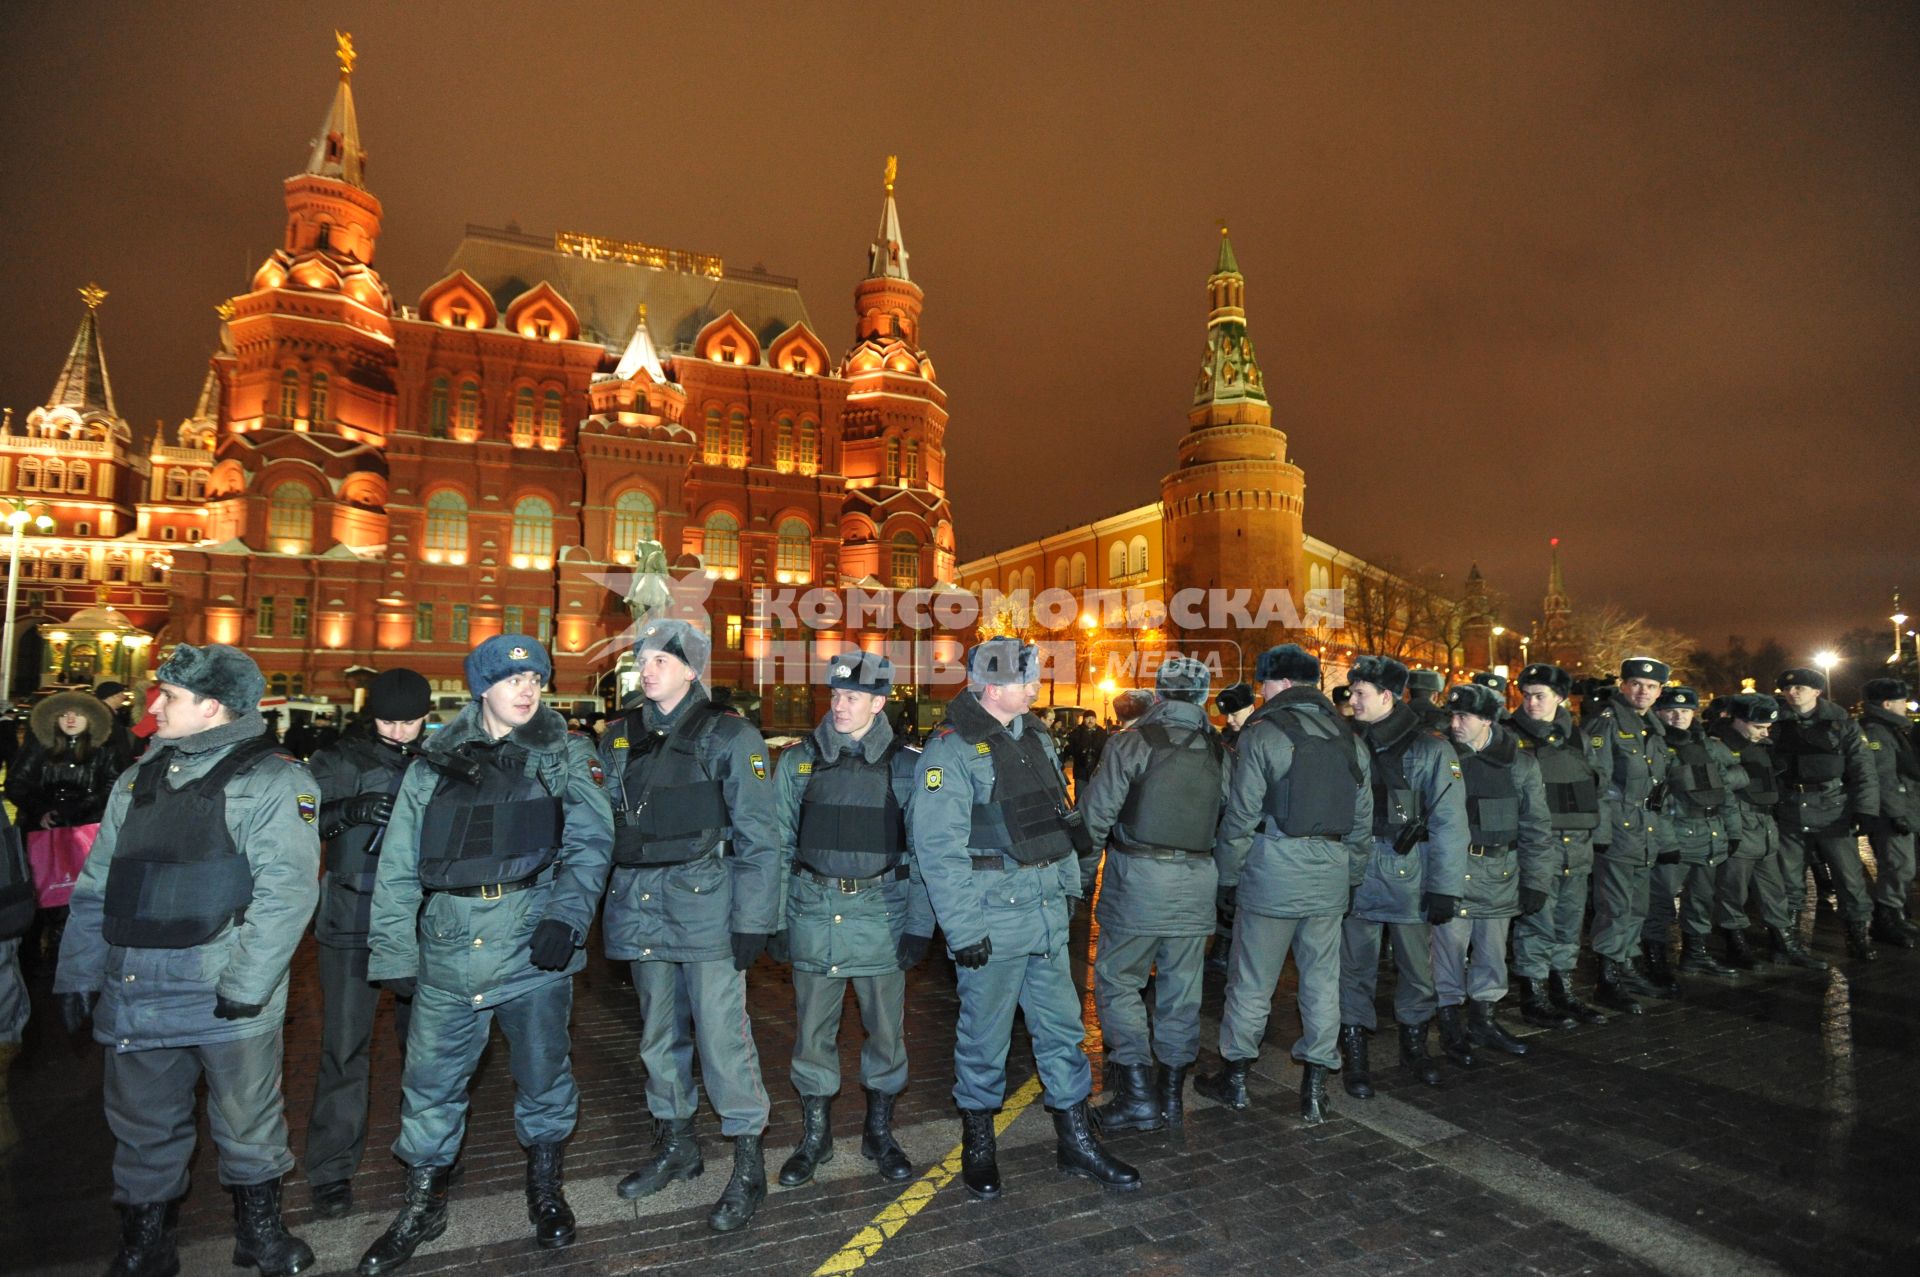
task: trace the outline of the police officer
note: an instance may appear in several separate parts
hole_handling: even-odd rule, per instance
[[[1219,733],[1221,740],[1231,753],[1235,750],[1240,732],[1253,711],[1255,703],[1255,691],[1247,682],[1237,682],[1222,689],[1214,698],[1215,710],[1225,719]],[[1228,971],[1233,923],[1232,910],[1217,898],[1214,937],[1204,968],[1209,975],[1223,975]]]
[[[1742,693],[1726,699],[1726,715],[1709,729],[1745,772],[1748,783],[1733,790],[1727,813],[1730,854],[1716,882],[1715,924],[1723,936],[1727,963],[1737,969],[1751,969],[1758,964],[1746,940],[1748,897],[1756,899],[1770,938],[1770,957],[1777,963],[1815,970],[1826,970],[1827,962],[1808,953],[1798,937],[1798,909],[1791,906],[1782,875],[1781,842],[1775,816],[1779,795],[1775,766],[1768,742],[1771,727],[1780,718],[1777,700],[1762,693]]]
[[[1745,783],[1745,773],[1731,771],[1738,765],[1724,745],[1709,737],[1695,719],[1699,709],[1698,693],[1689,686],[1665,687],[1655,703],[1669,753],[1667,798],[1656,819],[1655,864],[1651,874],[1650,901],[1641,936],[1650,980],[1663,996],[1678,996],[1680,988],[1670,960],[1671,932],[1677,919],[1682,933],[1680,971],[1723,976],[1737,975],[1736,970],[1715,960],[1708,947],[1717,872],[1728,856],[1729,837],[1724,814],[1732,791]]]
[[[377,857],[408,760],[406,751],[417,747],[432,700],[427,680],[411,669],[397,668],[378,674],[368,690],[365,719],[333,746],[315,753],[310,764],[320,794],[319,825],[324,854],[321,902],[314,919],[322,1001],[321,1047],[303,1162],[316,1213],[325,1218],[344,1216],[351,1208],[351,1180],[361,1164],[367,1131],[372,1035],[380,992],[368,979],[368,941]],[[394,999],[392,1027],[404,1053],[411,1001]]]
[[[1642,1013],[1638,997],[1653,996],[1656,988],[1639,975],[1632,962],[1648,906],[1655,813],[1664,805],[1668,755],[1660,722],[1649,713],[1672,669],[1667,664],[1645,656],[1623,660],[1618,685],[1601,685],[1590,692],[1591,711],[1584,715],[1581,728],[1606,780],[1606,809],[1612,817],[1609,840],[1596,839],[1593,917],[1588,939],[1600,966],[1595,995],[1601,1006],[1631,1014]]]
[[[1877,678],[1866,682],[1859,725],[1876,767],[1880,796],[1880,816],[1866,823],[1877,867],[1872,892],[1873,906],[1872,939],[1901,948],[1912,948],[1915,944],[1906,919],[1907,900],[1915,875],[1915,830],[1920,827],[1920,758],[1916,757],[1907,710],[1910,688],[1902,679]]]
[[[1214,856],[1217,828],[1231,776],[1230,756],[1206,717],[1209,669],[1193,657],[1175,656],[1162,663],[1156,675],[1157,701],[1129,727],[1110,738],[1101,763],[1079,803],[1092,845],[1106,852],[1098,905],[1099,939],[1094,961],[1095,995],[1109,1061],[1118,1074],[1116,1094],[1096,1112],[1101,1131],[1153,1130],[1182,1120],[1185,1077],[1197,1056],[1206,939],[1214,928],[1218,877]],[[1082,891],[1090,896],[1101,858],[1097,853],[1082,860]],[[1155,1003],[1151,1037],[1143,990],[1152,977]]]
[[[779,1172],[782,1186],[805,1184],[832,1155],[831,1106],[841,1086],[838,1039],[847,988],[852,985],[867,1035],[860,1061],[867,1106],[861,1152],[887,1181],[907,1180],[913,1172],[892,1131],[892,1111],[909,1078],[904,1033],[905,972],[925,957],[935,928],[931,908],[907,850],[904,814],[918,753],[895,736],[885,713],[894,669],[887,657],[852,650],[829,662],[830,710],[810,735],[783,752],[776,767],[775,794],[782,859],[788,873],[783,929],[792,968],[797,1017],[790,1078],[802,1104],[803,1135],[799,1146]]]
[[[358,1263],[364,1277],[392,1272],[446,1229],[448,1180],[464,1134],[470,1083],[496,1020],[505,1035],[516,1090],[515,1131],[527,1151],[526,1198],[536,1244],[546,1250],[572,1244],[576,1222],[563,1192],[563,1143],[575,1129],[579,1096],[571,1069],[569,1027],[575,974],[585,965],[583,943],[606,880],[612,836],[610,812],[590,743],[567,732],[563,717],[540,701],[552,669],[548,653],[526,634],[504,634],[482,641],[465,658],[465,675],[473,700],[433,737],[402,779],[377,864],[371,919],[369,976],[414,1001],[402,1080],[401,1128],[393,1151],[406,1168],[406,1204]]]
[[[1222,1069],[1196,1078],[1195,1092],[1239,1110],[1250,1106],[1246,1080],[1265,1034],[1274,992],[1290,949],[1294,956],[1303,1033],[1291,1053],[1302,1064],[1301,1115],[1310,1126],[1328,1117],[1327,1074],[1339,1069],[1340,919],[1348,908],[1350,860],[1364,855],[1372,827],[1372,794],[1366,748],[1345,726],[1318,686],[1320,660],[1293,643],[1263,652],[1255,667],[1265,700],[1242,733],[1227,807],[1220,826],[1220,887],[1237,905],[1232,959],[1219,1035]]]
[[[973,1197],[991,1200],[1002,1193],[993,1126],[1006,1086],[1005,1064],[1016,1007],[1024,1013],[1047,1105],[1054,1117],[1058,1168],[1119,1190],[1138,1187],[1139,1173],[1104,1150],[1089,1121],[1090,1068],[1080,1045],[1085,1030],[1067,953],[1071,898],[1080,896],[1080,870],[1074,854],[1085,841],[1084,828],[1066,804],[1064,781],[1051,741],[1029,710],[1040,688],[1039,650],[1012,638],[996,636],[973,647],[967,657],[968,687],[949,702],[945,723],[930,736],[920,760],[908,820],[913,850],[956,967],[960,1012],[956,1031],[954,1096],[963,1122],[963,1184]]]
[[[1507,1032],[1497,1019],[1497,1005],[1507,992],[1507,941],[1512,917],[1538,913],[1548,902],[1547,882],[1551,874],[1551,822],[1539,767],[1533,752],[1520,749],[1514,731],[1499,721],[1503,703],[1499,694],[1482,684],[1455,685],[1448,693],[1452,742],[1462,771],[1470,838],[1462,914],[1433,929],[1433,956],[1442,1040],[1446,1054],[1463,1067],[1472,1064],[1472,1047],[1489,1048],[1517,1056],[1527,1054],[1527,1045]],[[1468,1007],[1466,1024],[1459,1023],[1459,1006],[1464,999]]]
[[[1872,827],[1880,813],[1879,778],[1859,726],[1839,707],[1826,698],[1827,680],[1817,669],[1797,668],[1781,672],[1776,687],[1787,708],[1770,735],[1782,795],[1778,813],[1783,846],[1783,876],[1790,903],[1798,905],[1809,851],[1826,865],[1835,886],[1849,957],[1866,962],[1876,957],[1867,933],[1873,907],[1853,830],[1856,823]]]
[[[1478,671],[1471,674],[1468,681],[1475,685],[1487,688],[1501,698],[1504,705],[1509,686],[1509,679],[1504,675],[1494,671]]]
[[[691,1064],[697,1047],[702,1081],[734,1151],[732,1175],[707,1220],[714,1231],[728,1232],[748,1224],[767,1192],[762,1139],[770,1108],[746,1009],[746,974],[778,929],[782,838],[764,742],[758,730],[732,709],[715,704],[700,676],[710,654],[709,636],[684,619],[664,618],[646,622],[633,649],[641,688],[602,736],[601,751],[615,796],[616,843],[604,925],[608,958],[630,962],[642,1018],[640,1053],[647,1072],[646,1100],[656,1128],[651,1155],[617,1185],[620,1197],[634,1200],[701,1173],[705,1162],[692,1129],[698,1098]]]
[[[1452,749],[1423,729],[1414,706],[1399,701],[1410,674],[1403,664],[1391,658],[1371,655],[1358,658],[1349,671],[1350,704],[1371,760],[1372,813],[1371,840],[1352,866],[1349,878],[1355,882],[1352,905],[1342,925],[1340,960],[1341,1047],[1345,1090],[1360,1099],[1372,1096],[1368,1037],[1377,1025],[1375,1006],[1383,925],[1391,938],[1397,975],[1394,1004],[1402,1066],[1426,1086],[1440,1085],[1440,1069],[1429,1053],[1430,1028],[1438,1008],[1431,963],[1431,928],[1454,918],[1465,890],[1468,832],[1463,781]]]
[[[104,1083],[106,1119],[116,1139],[114,1198],[122,1214],[122,1247],[110,1271],[122,1277],[159,1277],[179,1271],[174,1228],[195,1142],[195,1092],[203,1076],[209,1091],[208,1120],[219,1155],[220,1179],[235,1195],[235,1266],[257,1266],[267,1277],[298,1272],[314,1262],[312,1249],[286,1231],[281,1216],[281,1179],[292,1166],[282,1094],[283,1028],[291,960],[316,906],[319,868],[316,789],[308,770],[262,737],[257,706],[266,684],[255,662],[234,647],[180,645],[157,670],[154,748],[116,784],[73,896],[54,986],[69,1028],[77,1029],[92,1011],[95,1039],[108,1046]]]
[[[1577,1023],[1604,1024],[1608,1017],[1579,999],[1571,986],[1592,874],[1595,837],[1611,837],[1610,821],[1601,806],[1605,780],[1589,737],[1577,730],[1565,705],[1574,683],[1568,671],[1547,662],[1527,665],[1518,677],[1521,705],[1507,720],[1521,749],[1530,751],[1538,763],[1547,801],[1551,831],[1545,907],[1523,916],[1513,925],[1513,970],[1520,988],[1522,1019],[1541,1027],[1572,1028]]]
[[[1437,670],[1422,669],[1410,671],[1407,679],[1406,698],[1422,730],[1445,737],[1449,723],[1448,714],[1437,705],[1435,698],[1445,690],[1446,683],[1443,675]]]

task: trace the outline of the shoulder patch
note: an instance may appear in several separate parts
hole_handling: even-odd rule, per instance
[[[311,824],[315,822],[317,815],[317,803],[314,795],[306,794],[298,794],[296,798],[297,811],[301,819],[307,823]]]
[[[1877,752],[1883,748],[1880,740],[1869,737],[1866,741],[1868,748]]]
[[[1462,773],[1460,765],[1457,759],[1453,759],[1448,762],[1449,769],[1455,778],[1462,778]]]
[[[619,736],[614,739],[611,748],[618,750],[629,750],[630,746],[628,738],[624,736]]]
[[[1605,747],[1606,740],[1604,736],[1592,736],[1590,739],[1592,748],[1601,749]]]
[[[760,753],[754,753],[749,755],[749,762],[754,774],[758,779],[765,780],[767,775],[767,769],[764,755]]]
[[[589,775],[594,784],[598,787],[604,787],[605,771],[599,759],[595,757],[589,760]]]
[[[942,769],[937,766],[927,768],[924,777],[924,787],[926,791],[931,792],[938,791],[942,785]]]
[[[976,742],[975,749],[977,755],[985,756],[991,754],[991,748],[989,743],[985,741]]]
[[[798,775],[810,775],[813,770],[813,763],[809,761],[802,761],[797,764],[796,770]]]

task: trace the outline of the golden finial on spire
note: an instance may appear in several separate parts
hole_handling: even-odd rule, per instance
[[[637,319],[639,323],[643,325],[646,323],[648,314],[648,305],[643,302],[638,304],[637,309]]]
[[[336,29],[334,33],[336,41],[336,55],[339,61],[342,79],[349,79],[358,55],[354,48],[351,32],[342,32]]]
[[[219,319],[223,322],[230,321],[235,312],[235,303],[229,298],[217,304],[214,309]]]
[[[898,166],[897,155],[888,155],[885,170],[885,187],[887,195],[892,196],[897,176],[897,170]]]
[[[1226,220],[1223,218],[1218,220],[1219,230],[1224,239],[1228,234],[1228,226]]]
[[[92,281],[78,291],[84,303],[90,311],[97,310],[109,294]]]

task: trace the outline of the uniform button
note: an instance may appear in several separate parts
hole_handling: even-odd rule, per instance
[[[130,983],[135,981],[136,977],[134,974],[130,973],[124,976],[124,981]]]
[[[838,969],[838,965],[830,966],[830,973],[837,973]]]
[[[472,1000],[475,1005],[480,1005],[483,1001],[484,995],[475,995]]]
[[[842,915],[834,915],[832,920],[835,924],[839,924],[842,920]]]
[[[169,766],[169,773],[176,773],[181,769],[177,763]]]
[[[1464,875],[1464,881],[1471,881],[1471,874]]]
[[[647,948],[642,950],[642,958],[650,956],[651,952],[651,948]]]
[[[642,893],[640,897],[641,901],[649,901],[651,897],[649,893]]]
[[[484,942],[482,938],[475,938],[473,942],[473,947],[478,948],[482,947]]]

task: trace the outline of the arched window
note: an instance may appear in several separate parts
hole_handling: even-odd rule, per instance
[[[885,478],[888,483],[897,483],[900,476],[900,441],[896,438],[890,438],[886,440],[885,459]]]
[[[918,441],[909,440],[905,442],[902,466],[902,480],[910,484],[918,481],[919,449]]]
[[[1068,561],[1063,555],[1054,559],[1052,573],[1052,587],[1057,588],[1066,588],[1068,584]]]
[[[791,419],[783,417],[779,420],[776,435],[776,468],[784,474],[792,471],[794,464],[793,448],[794,444],[794,426]]]
[[[89,573],[89,558],[85,552],[76,550],[69,553],[66,564],[66,576],[68,580],[81,581],[88,579]]]
[[[781,522],[777,531],[776,569],[779,574],[778,579],[784,582],[807,581],[811,574],[811,532],[807,524],[799,518],[789,518]]]
[[[817,473],[820,463],[820,448],[818,428],[812,420],[802,421],[799,438],[798,467],[801,474],[810,475]]]
[[[1131,569],[1134,574],[1144,574],[1148,569],[1148,545],[1146,539],[1142,536],[1135,536],[1131,542]]]
[[[539,437],[542,446],[549,449],[557,448],[561,439],[562,397],[558,390],[550,389],[544,393],[539,422]]]
[[[310,392],[310,420],[313,425],[321,425],[330,420],[330,377],[324,372],[317,371],[312,374]]]
[[[1125,543],[1117,541],[1110,546],[1109,557],[1109,579],[1124,578],[1127,574],[1127,549]]]
[[[42,483],[43,490],[49,492],[60,492],[65,490],[66,478],[66,464],[56,457],[44,461]]]
[[[41,463],[38,458],[30,456],[21,460],[18,471],[18,486],[24,491],[39,490],[41,483]]]
[[[281,381],[279,416],[289,421],[299,416],[299,374],[295,368],[288,368],[283,371]]]
[[[1085,554],[1077,551],[1072,558],[1070,570],[1070,587],[1079,588],[1087,585],[1088,560]]]
[[[426,520],[423,539],[423,550],[428,561],[462,563],[466,560],[468,544],[468,504],[458,491],[443,488],[433,493],[426,502]]]
[[[730,414],[728,426],[727,463],[732,468],[744,468],[747,462],[747,432],[745,416],[741,411],[735,410]]]
[[[278,484],[269,492],[268,509],[268,535],[274,549],[284,553],[305,553],[310,549],[313,531],[313,492],[301,482],[289,480]]]
[[[530,387],[521,387],[515,394],[510,441],[517,446],[530,446],[533,440],[534,420],[534,390]]]
[[[457,438],[471,440],[477,437],[479,429],[479,388],[476,382],[468,380],[461,382],[455,421]]]
[[[91,467],[86,462],[76,461],[70,465],[68,480],[68,491],[72,493],[84,494],[89,492],[90,485]]]
[[[637,543],[644,540],[658,540],[657,509],[654,500],[645,492],[634,488],[620,494],[615,502],[609,558],[619,562],[632,562]]]
[[[207,494],[208,472],[197,470],[192,475],[189,484],[189,496],[195,500],[203,500]]]
[[[449,431],[449,418],[451,394],[448,379],[441,377],[434,380],[430,390],[427,427],[429,436],[435,438],[447,438]]]
[[[725,455],[725,445],[723,428],[719,408],[708,408],[706,415],[702,443],[702,460],[707,464],[718,465],[723,463]]]
[[[730,577],[737,576],[740,550],[738,521],[730,514],[718,512],[709,516],[704,525],[705,533],[702,556],[707,569]]]
[[[918,542],[911,533],[901,532],[893,538],[891,546],[891,582],[895,589],[911,589],[918,585],[920,572],[920,558]]]
[[[514,567],[550,567],[553,548],[553,506],[545,499],[536,495],[520,498],[514,507],[511,542],[511,562]]]
[[[168,500],[185,500],[187,495],[187,478],[185,473],[178,469],[170,469],[167,474],[165,484],[165,494]]]

